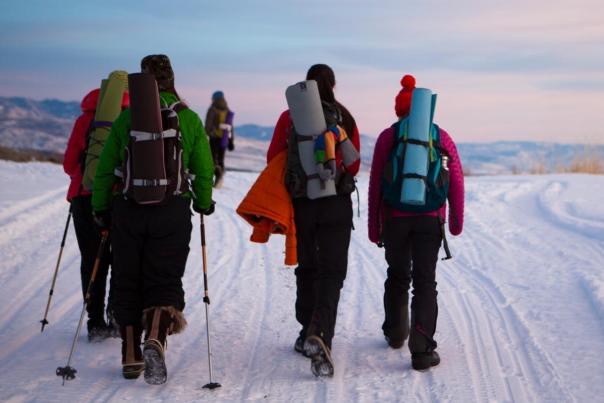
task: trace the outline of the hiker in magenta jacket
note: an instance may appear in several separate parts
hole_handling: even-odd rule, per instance
[[[98,88],[89,92],[83,99],[81,103],[81,109],[82,113],[76,120],[65,151],[63,162],[64,171],[70,178],[70,183],[67,194],[67,199],[71,204],[71,208],[76,236],[81,255],[81,262],[80,267],[82,291],[85,295],[92,272],[97,251],[101,237],[93,221],[91,202],[91,192],[82,186],[83,168],[82,164],[85,159],[89,131],[94,119],[100,91]],[[91,290],[90,300],[87,306],[88,320],[87,325],[89,340],[101,339],[110,335],[114,330],[104,322],[105,309],[106,279],[108,274],[110,255],[107,250],[97,272],[96,279]],[[129,96],[126,92],[122,99],[122,109],[129,106]]]
[[[439,363],[440,359],[435,350],[437,344],[433,339],[438,311],[435,273],[438,254],[443,236],[439,220],[446,217],[446,203],[438,210],[426,213],[417,213],[405,212],[386,206],[383,201],[381,185],[384,169],[395,140],[394,128],[389,127],[380,134],[375,145],[369,184],[368,227],[368,235],[371,242],[384,246],[386,259],[388,266],[384,297],[385,319],[382,328],[388,344],[393,348],[400,348],[409,334],[409,347],[412,354],[412,365],[414,369],[424,370]],[[447,197],[450,204],[448,226],[452,235],[459,235],[463,228],[464,196],[464,181],[462,168],[455,144],[446,131],[440,128],[440,140],[442,149],[449,156],[448,165],[450,177],[449,193]],[[395,112],[400,119],[409,115],[412,93],[416,83],[414,77],[406,74],[401,81],[403,88],[395,98]],[[411,307],[411,329],[409,329],[408,292],[411,281],[413,279],[413,297]]]

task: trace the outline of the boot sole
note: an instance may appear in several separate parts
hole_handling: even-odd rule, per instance
[[[124,379],[138,379],[142,372],[144,371],[145,367],[143,362],[139,362],[141,363],[128,364],[123,366],[123,371],[122,371]]]
[[[167,380],[167,369],[165,363],[163,352],[156,346],[150,343],[146,344],[143,352],[144,362],[144,379],[149,384],[157,385],[165,383]]]
[[[322,340],[316,336],[309,336],[304,343],[304,353],[311,358],[311,372],[317,377],[333,377],[334,373],[334,367],[329,350]]]

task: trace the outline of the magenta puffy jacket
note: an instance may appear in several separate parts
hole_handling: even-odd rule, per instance
[[[375,146],[369,183],[368,208],[368,234],[370,241],[376,243],[380,242],[383,224],[385,217],[400,217],[420,215],[438,216],[439,212],[442,217],[446,217],[446,202],[440,210],[426,213],[416,213],[402,212],[384,205],[382,195],[381,184],[384,168],[395,139],[395,130],[391,127],[384,130],[379,136]],[[446,131],[440,129],[441,146],[449,156],[450,187],[447,199],[450,205],[448,222],[449,230],[453,235],[459,235],[463,229],[464,203],[464,177],[460,159],[455,144]]]

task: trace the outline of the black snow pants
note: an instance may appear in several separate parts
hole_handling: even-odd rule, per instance
[[[214,137],[210,137],[210,146],[214,164],[215,170],[216,182],[220,179],[224,173],[225,169],[224,161],[225,157],[225,148],[223,148],[221,144],[223,139]]]
[[[190,199],[175,196],[162,205],[140,205],[120,197],[116,197],[113,204],[112,223],[113,274],[115,278],[114,283],[113,304],[117,322],[122,326],[140,324],[143,310],[155,306],[172,306],[182,312],[185,305],[182,282],[189,250],[192,226],[191,220]]]
[[[385,319],[383,329],[385,333],[400,326],[402,309],[408,309],[408,292],[411,280],[413,284],[413,296],[411,304],[411,320],[409,340],[409,348],[412,353],[427,352],[436,348],[436,343],[433,338],[436,328],[437,315],[438,311],[435,273],[442,236],[438,217],[428,216],[414,216],[410,217],[397,217],[386,219],[383,234],[386,260],[388,265],[384,296]]]
[[[349,194],[312,200],[300,198],[293,200],[297,238],[297,251],[299,264],[295,271],[297,284],[297,297],[295,305],[296,318],[302,326],[301,335],[305,337],[312,334],[320,336],[330,348],[333,337],[340,294],[347,272],[348,250],[351,236],[352,222],[352,204]]]
[[[95,225],[93,219],[91,203],[91,195],[79,196],[72,199],[71,206],[75,231],[79,249],[81,256],[81,262],[80,267],[82,291],[84,298],[86,293],[92,273],[101,238],[99,231]],[[105,304],[106,284],[111,257],[109,243],[103,253],[102,258],[93,284],[91,289],[90,300],[86,307],[89,320],[94,323],[99,323],[104,320],[104,310]],[[111,301],[112,290],[110,288],[110,296],[109,301]]]

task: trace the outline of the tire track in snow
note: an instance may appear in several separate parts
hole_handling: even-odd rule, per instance
[[[33,210],[39,210],[39,207],[56,202],[58,196],[65,194],[67,187],[61,187],[46,192],[38,196],[19,201],[8,206],[0,209],[0,227],[10,224],[14,219],[14,217],[25,213],[29,214]],[[64,205],[69,205],[64,201],[66,200],[62,198]],[[68,208],[67,206],[66,211],[67,213]]]
[[[553,225],[564,230],[589,239],[604,239],[604,222],[581,217],[575,212],[569,211],[568,207],[558,200],[563,192],[567,191],[569,187],[568,183],[557,180],[553,180],[544,185],[544,189],[539,192],[536,202],[539,210],[543,212],[543,216]]]
[[[451,271],[456,271],[455,282],[465,284],[467,288],[475,290],[469,298],[467,293],[461,295],[465,309],[464,318],[471,317],[470,337],[475,345],[474,351],[487,351],[489,360],[481,359],[478,363],[482,373],[500,372],[505,375],[502,386],[508,398],[524,400],[528,397],[530,401],[540,395],[534,390],[526,390],[518,379],[529,379],[528,385],[543,385],[544,389],[551,390],[552,384],[546,385],[542,384],[542,379],[550,376],[557,388],[556,393],[552,393],[552,397],[564,395],[570,400],[570,394],[559,377],[551,361],[531,335],[516,312],[497,286],[478,268],[488,268],[490,263],[479,250],[502,251],[503,256],[513,253],[505,243],[495,240],[489,231],[480,231],[476,241],[474,232],[466,234],[464,251],[461,256],[460,264],[465,263],[465,270],[461,271],[456,265],[451,266]],[[480,312],[475,309],[476,303],[472,304],[468,299],[478,295],[480,307],[487,308]],[[487,398],[492,399],[499,395],[497,390],[487,389]],[[495,330],[489,315],[495,317],[500,326]],[[539,370],[531,363],[540,364],[545,367]],[[469,214],[468,226],[475,224]],[[473,323],[480,323],[484,325],[480,330]],[[488,368],[492,365],[497,365],[498,371]],[[487,384],[489,380],[485,379],[478,384]],[[488,345],[496,347],[490,353]],[[483,213],[476,215],[482,217],[490,217]],[[486,341],[486,334],[492,342]],[[483,223],[477,222],[484,227],[488,227]],[[450,282],[451,274],[447,273]],[[521,349],[521,355],[516,352]],[[498,257],[493,257],[494,262]],[[468,277],[468,272],[473,273]]]
[[[60,221],[55,218],[50,225],[51,228],[56,228],[60,233],[57,240],[57,245],[59,245],[62,237],[64,227],[67,217],[68,207],[63,199],[48,199],[47,203],[38,205],[34,213],[30,212],[19,213],[0,226],[0,247],[12,242],[17,238],[22,238],[29,239],[30,236],[39,232],[45,228],[40,226],[41,223],[51,221],[49,217],[63,215],[59,212],[65,212],[64,218]],[[30,244],[26,240],[25,245]]]
[[[474,396],[474,401],[481,401],[486,400],[486,394],[482,392],[482,380],[480,371],[469,360],[477,352],[472,350],[468,351],[468,336],[470,325],[467,321],[468,316],[466,303],[457,292],[460,288],[444,269],[437,273],[437,281],[440,277],[444,280],[440,287],[445,292],[439,292],[439,312],[436,337],[440,344],[441,357],[443,361],[440,365],[446,364],[445,360],[459,363],[463,361],[466,365],[459,365],[452,383],[458,387],[466,388],[467,379],[471,379],[469,393]],[[463,318],[461,323],[455,318]]]

